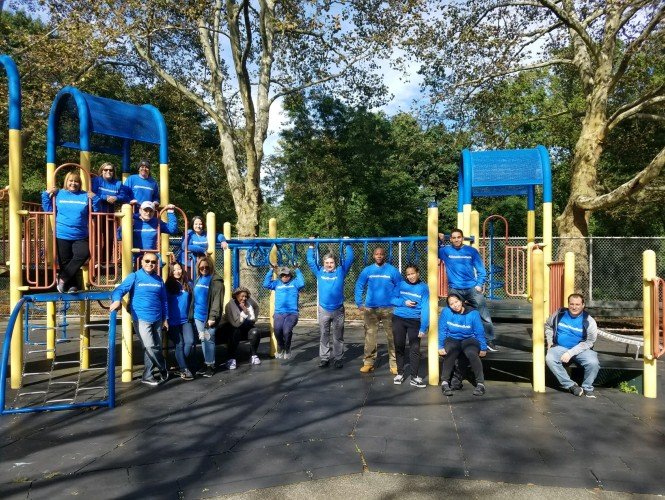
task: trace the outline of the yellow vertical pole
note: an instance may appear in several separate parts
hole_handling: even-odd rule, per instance
[[[21,220],[19,212],[22,204],[22,147],[20,129],[9,129],[8,143],[9,147],[9,236],[10,298],[10,312],[21,299],[21,291],[23,287],[22,273],[21,228]],[[23,329],[22,313],[19,313],[13,330],[11,343],[10,376],[12,389],[21,388],[23,359]],[[5,383],[4,379],[1,383]]]
[[[46,307],[46,329],[47,359],[53,359],[55,354],[56,322],[56,311],[54,302],[47,302]],[[55,257],[55,251],[50,236],[45,243],[46,249],[47,266],[56,266]],[[47,171],[46,175],[47,185],[47,189],[54,187],[54,177],[56,165],[53,163],[47,163]],[[53,217],[49,217],[47,225],[51,226],[46,228],[46,234],[51,234],[55,226],[55,221]]]
[[[575,256],[574,252],[566,252],[564,259],[564,275],[563,298],[562,304],[567,305],[567,299],[571,294],[575,293]]]
[[[160,176],[159,180],[160,194],[160,205],[162,208],[169,204],[169,175],[168,164],[160,164]],[[165,233],[161,233],[160,249],[160,253],[163,265],[169,263],[170,245],[169,235]],[[168,265],[164,265],[162,269],[162,275],[163,281],[167,279],[169,270]],[[162,217],[163,222],[167,220],[167,213],[165,212]]]
[[[470,232],[469,236],[472,236],[474,239],[472,246],[477,250],[479,250],[480,244],[480,235],[479,212],[476,210],[472,210],[470,218]]]
[[[270,356],[274,356],[277,350],[277,343],[275,335],[274,326],[275,298],[275,291],[273,290],[270,294],[269,310],[270,330],[271,335],[270,340]],[[277,238],[277,222],[276,218],[269,218],[269,237],[272,239]],[[270,252],[270,262],[276,264],[278,260],[278,252],[277,247],[273,245]],[[274,272],[272,277],[278,277]]]
[[[79,305],[80,309],[80,356],[81,368],[85,370],[89,368],[90,325],[90,304],[87,300]],[[83,169],[87,171],[87,175],[85,174],[81,175],[82,184],[81,185],[82,190],[87,190],[91,189],[89,178],[91,168],[90,151],[80,151],[80,164]],[[89,290],[90,286],[89,273],[89,260],[82,268],[83,290]]]
[[[544,269],[548,269],[552,261],[553,246],[552,235],[552,202],[547,202],[543,204],[543,243],[544,265]],[[544,275],[544,289],[545,311],[550,311],[550,306],[549,294],[550,292],[550,276],[548,271]]]
[[[537,249],[531,253],[533,274],[532,293],[533,300],[532,305],[533,314],[532,312],[533,374],[533,388],[534,392],[545,393],[545,340],[544,327],[546,306],[544,290],[544,255],[543,250]]]
[[[528,242],[526,248],[526,261],[527,267],[526,271],[527,291],[527,297],[530,301],[532,298],[532,274],[533,276],[532,267],[532,260],[531,255],[534,247],[534,243]]]
[[[644,344],[643,357],[643,393],[646,398],[657,398],[657,369],[656,360],[653,355],[653,346],[655,330],[658,326],[652,324],[653,309],[653,299],[654,289],[652,279],[656,277],[656,253],[652,250],[647,250],[643,252],[643,333]]]
[[[457,228],[462,229],[462,231],[464,231],[463,227],[464,225],[464,213],[462,212],[457,212]]]
[[[465,235],[469,235],[471,231],[471,216],[472,208],[471,204],[465,204],[463,207],[463,224],[461,228]]]
[[[133,351],[132,318],[128,307],[128,303],[124,301],[122,311],[122,346],[121,355],[122,371],[121,378],[122,382],[132,382],[133,359],[132,361]],[[132,206],[128,204],[123,204],[121,208],[122,220],[121,218],[122,249],[122,276],[123,280],[129,276],[133,270],[132,260],[132,241],[133,237],[132,226],[132,221],[133,213]]]
[[[429,385],[438,385],[439,381],[438,331],[438,321],[439,317],[438,300],[438,236],[439,228],[438,224],[439,212],[437,204],[433,202],[428,206],[427,239],[427,280],[430,298],[429,303],[429,313],[430,321],[428,335],[428,361]]]
[[[535,215],[535,210],[527,210],[527,242],[535,242],[535,224],[536,220]]]
[[[206,233],[208,246],[207,253],[212,261],[214,267],[216,260],[216,215],[212,212],[208,212],[206,215]]]
[[[223,276],[225,289],[224,296],[224,306],[231,300],[232,284],[231,248],[227,247],[224,251],[224,265]],[[223,225],[224,236],[228,242],[231,238],[231,224],[226,221]]]

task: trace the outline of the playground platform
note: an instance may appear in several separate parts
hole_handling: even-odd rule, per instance
[[[220,370],[214,377],[187,382],[175,378],[155,389],[138,383],[118,384],[116,409],[81,410],[4,416],[0,418],[0,490],[2,498],[155,498],[174,499],[207,498],[282,485],[293,485],[326,478],[351,477],[381,473],[486,481],[483,495],[492,495],[492,484],[503,483],[585,489],[597,493],[613,491],[665,495],[662,479],[662,459],[665,454],[665,398],[651,399],[599,386],[596,399],[578,398],[548,387],[546,394],[534,394],[525,376],[529,352],[520,353],[518,341],[528,342],[528,323],[498,323],[500,352],[487,355],[487,395],[474,398],[470,385],[446,399],[435,385],[420,390],[407,384],[393,385],[383,344],[376,372],[361,376],[363,327],[347,325],[345,364],[342,369],[318,369],[318,331],[315,323],[299,324],[294,337],[294,357],[287,362],[267,358],[268,346],[265,340],[258,351],[264,362],[259,366],[248,366],[244,350],[236,371]],[[321,491],[322,497],[339,498],[341,490]],[[383,497],[408,494],[408,490],[387,491]],[[659,384],[665,383],[665,368],[659,368]],[[628,353],[625,362],[640,366]],[[426,375],[427,363],[423,358],[420,371]],[[224,360],[224,347],[217,352]]]

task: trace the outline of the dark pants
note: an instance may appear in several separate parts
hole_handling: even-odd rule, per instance
[[[229,340],[228,353],[229,359],[234,359],[240,341],[245,340],[249,340],[251,355],[256,355],[261,338],[259,330],[254,326],[255,322],[245,320],[240,326],[234,327],[228,323],[225,327],[229,329],[226,334]]]
[[[477,383],[484,383],[484,376],[482,364],[479,356],[480,348],[479,342],[474,338],[469,337],[463,340],[459,340],[449,337],[445,339],[444,347],[447,353],[444,357],[442,375],[442,380],[446,381],[450,380],[452,374],[455,366],[455,362],[462,351],[468,360],[475,377]]]
[[[298,322],[298,313],[288,313],[286,314],[274,314],[274,331],[279,350],[291,351],[291,343],[293,330]]]
[[[399,316],[393,315],[392,322],[392,331],[394,339],[396,359],[398,374],[404,375],[404,363],[406,343],[407,337],[409,341],[409,353],[410,371],[412,377],[417,377],[420,360],[420,339],[418,335],[420,324],[420,320],[403,318]]]
[[[59,277],[65,282],[64,286],[65,290],[72,286],[76,285],[75,279],[78,272],[88,259],[90,255],[88,239],[74,240],[66,240],[57,238],[57,253],[59,269]]]

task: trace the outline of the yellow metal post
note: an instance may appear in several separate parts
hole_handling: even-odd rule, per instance
[[[471,204],[465,204],[463,207],[463,223],[461,228],[464,234],[468,236],[471,231],[471,214],[472,208]]]
[[[89,364],[90,328],[89,329],[90,319],[90,304],[87,300],[79,304],[80,310],[80,360],[82,369],[89,369]],[[81,175],[81,189],[86,191],[92,189],[89,180],[91,167],[90,152],[86,151],[80,151],[80,166],[88,173]],[[83,290],[90,290],[89,267],[89,260],[82,268],[82,279]]]
[[[224,306],[231,300],[232,286],[232,279],[231,252],[231,248],[227,247],[224,251],[223,272],[224,285],[225,289],[224,296]],[[228,221],[223,224],[224,237],[228,242],[231,238],[231,225]]]
[[[277,350],[277,343],[275,335],[274,326],[275,298],[275,292],[274,290],[270,292],[269,310],[270,332],[271,333],[270,342],[270,357],[274,356]],[[277,222],[276,218],[271,218],[269,221],[269,237],[272,239],[277,238]],[[278,252],[277,247],[273,245],[270,251],[270,255],[269,259],[271,264],[276,264],[278,260]],[[274,272],[272,277],[278,277]]]
[[[575,256],[574,252],[566,252],[564,259],[564,275],[563,298],[562,304],[567,305],[567,299],[571,294],[575,293]]]
[[[472,245],[477,251],[480,246],[480,227],[479,212],[473,209],[471,212],[470,224],[471,222],[470,230],[470,234],[474,239]]]
[[[46,307],[46,327],[47,359],[53,359],[55,351],[56,325],[56,311],[54,302],[47,302]],[[45,243],[46,251],[46,265],[56,267],[55,256],[55,250],[53,246],[51,238],[47,238]],[[46,176],[47,184],[47,189],[54,187],[54,177],[56,165],[53,163],[47,163],[47,172]],[[55,221],[53,217],[49,217],[46,230],[46,234],[51,234],[55,226]]]
[[[528,300],[532,300],[532,274],[533,276],[532,269],[532,262],[531,255],[534,247],[534,243],[528,242],[526,248],[526,253],[527,251],[526,258],[527,268],[526,273],[527,289],[526,291]]]
[[[527,210],[527,242],[535,242],[535,224],[536,220],[535,215],[535,210]]]
[[[214,266],[216,262],[216,215],[212,212],[208,212],[206,215],[206,233],[208,245],[207,253],[209,256]]]
[[[438,321],[439,317],[438,300],[438,237],[439,228],[438,223],[439,212],[437,204],[432,202],[428,208],[427,251],[427,280],[430,298],[429,303],[429,312],[430,322],[428,334],[428,361],[429,385],[438,385],[439,381],[438,331]]]
[[[160,194],[160,205],[162,208],[169,204],[169,175],[168,164],[160,164],[160,176],[159,180]],[[163,265],[169,263],[170,249],[170,244],[169,235],[165,233],[161,233],[160,249],[160,253]],[[165,282],[168,277],[169,268],[167,264],[162,269],[162,277]],[[162,215],[162,220],[166,222],[168,216],[166,212]]]
[[[128,307],[128,303],[124,301],[122,311],[122,348],[121,352],[122,362],[122,371],[121,378],[122,382],[132,382],[133,358],[133,346],[132,323],[131,314]],[[122,276],[123,280],[129,276],[133,270],[132,239],[133,239],[132,224],[133,211],[131,205],[127,204],[123,204],[121,210],[122,218],[121,223],[122,245]]]
[[[9,129],[9,215],[9,260],[10,282],[10,312],[21,299],[22,280],[21,221],[19,213],[22,203],[22,149],[20,130],[14,129]],[[22,313],[20,313],[15,324],[10,347],[11,357],[10,361],[11,389],[21,388],[23,359],[23,329]],[[4,379],[1,383],[5,383]]]
[[[644,371],[643,376],[643,393],[646,398],[657,398],[657,369],[656,360],[653,355],[654,329],[657,325],[652,325],[654,287],[652,279],[656,277],[656,253],[652,250],[646,250],[643,254],[643,337],[644,341],[643,362]]]
[[[457,225],[456,227],[463,230],[464,222],[464,216],[463,212],[457,212]]]
[[[533,301],[532,304],[532,312],[533,374],[533,388],[534,392],[545,393],[545,339],[544,328],[546,307],[544,291],[544,256],[542,250],[536,249],[531,254],[533,275],[532,292]]]
[[[544,269],[548,269],[552,261],[552,250],[553,246],[552,235],[552,202],[543,203],[543,243]],[[548,271],[544,275],[544,289],[545,311],[550,311],[550,306],[549,294],[550,292],[550,276]]]

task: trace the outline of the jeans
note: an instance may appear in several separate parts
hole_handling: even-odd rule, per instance
[[[329,361],[331,357],[331,351],[333,360],[342,360],[344,349],[344,328],[345,310],[343,306],[333,311],[329,311],[319,306],[320,346],[319,353],[321,361]],[[331,345],[331,335],[332,337],[332,348]]]
[[[145,321],[139,319],[134,323],[135,329],[138,333],[144,348],[144,371],[142,377],[144,379],[149,379],[153,377],[153,369],[157,367],[163,377],[167,374],[166,364],[163,356],[162,349],[161,331],[163,322],[161,319],[154,322]]]
[[[65,282],[64,286],[66,291],[71,286],[75,285],[75,279],[78,272],[90,256],[88,239],[74,240],[66,240],[57,238],[57,252],[59,271],[59,277]]]
[[[180,325],[169,325],[168,336],[173,343],[176,360],[180,370],[182,371],[190,369],[189,364],[192,349],[194,344],[194,340],[192,324],[188,322]]]
[[[454,293],[458,295],[471,306],[477,310],[481,318],[483,324],[485,336],[487,342],[494,342],[495,337],[492,320],[487,306],[486,299],[483,293],[476,290],[474,286],[473,288],[464,289],[448,288],[448,294]]]
[[[274,329],[279,351],[282,350],[291,351],[291,343],[293,330],[298,322],[298,313],[288,313],[286,314],[274,314]]]
[[[365,335],[364,358],[364,364],[372,366],[375,364],[377,356],[377,336],[379,323],[383,323],[383,328],[386,335],[390,368],[397,368],[392,330],[393,312],[393,307],[382,307],[380,308],[364,308]]]
[[[449,381],[453,372],[455,366],[455,362],[461,353],[464,353],[473,371],[477,383],[484,383],[484,375],[482,363],[479,356],[480,348],[480,344],[477,339],[470,337],[461,340],[455,339],[451,337],[447,337],[444,342],[444,347],[446,351],[443,362],[442,376],[441,377],[442,381]]]
[[[588,349],[572,357],[571,360],[583,368],[584,372],[584,377],[582,385],[583,389],[589,392],[593,391],[593,384],[599,371],[600,367],[597,354],[594,350]],[[574,385],[574,383],[563,365],[561,361],[561,356],[570,349],[562,346],[556,345],[548,349],[546,357],[546,363],[550,370],[558,380],[563,389],[568,389]]]
[[[404,318],[395,315],[392,319],[392,330],[394,338],[394,342],[398,374],[404,375],[404,362],[406,346],[407,337],[409,341],[409,352],[410,372],[412,377],[417,377],[420,360],[420,346],[421,344],[419,335],[420,319],[410,318]]]
[[[203,321],[196,319],[194,320],[198,336],[201,342],[204,360],[204,364],[214,366],[215,364],[215,327],[207,327],[207,321]]]

